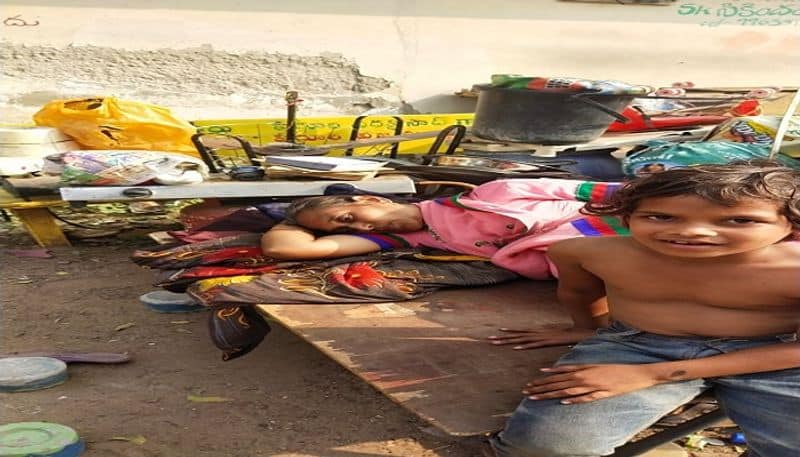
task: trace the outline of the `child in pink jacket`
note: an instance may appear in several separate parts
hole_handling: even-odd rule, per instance
[[[551,279],[557,274],[545,255],[549,244],[567,238],[626,234],[624,227],[613,218],[581,215],[580,210],[586,201],[602,200],[618,188],[618,184],[542,178],[491,181],[463,194],[416,203],[400,203],[376,196],[330,196],[312,197],[296,201],[287,209],[287,220],[266,232],[262,238],[262,249],[265,255],[280,259],[316,259],[349,256],[389,249],[421,246],[488,258],[494,264],[533,279]],[[318,231],[332,234],[318,236]]]

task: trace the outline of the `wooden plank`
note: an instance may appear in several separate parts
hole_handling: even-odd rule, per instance
[[[569,319],[555,300],[555,282],[521,280],[488,288],[453,289],[438,292],[418,301],[372,304],[314,305],[258,305],[260,311],[285,326],[396,402],[450,435],[467,436],[499,429],[522,397],[520,391],[526,382],[535,377],[538,369],[550,365],[565,351],[565,347],[520,351],[488,344],[486,337],[496,333],[499,327],[524,328],[567,323]]]
[[[47,208],[40,208],[32,207],[30,208],[11,208],[11,210],[21,221],[30,235],[37,243],[40,247],[52,247],[69,246],[71,245],[53,216]]]
[[[64,205],[67,203],[55,196],[41,196],[33,197],[28,200],[17,196],[0,187],[0,208],[7,209],[17,209],[38,208]]]
[[[67,201],[116,201],[200,198],[286,197],[322,195],[329,184],[346,183],[360,189],[376,192],[405,194],[415,192],[414,182],[408,177],[400,174],[382,177],[353,181],[315,180],[275,180],[253,181],[209,181],[197,184],[166,186],[126,186],[62,187],[60,190],[62,198]]]
[[[67,203],[54,197],[41,197],[34,201],[27,201],[13,195],[4,189],[0,188],[0,208],[10,210],[23,224],[27,231],[40,247],[49,247],[70,246],[69,242],[52,214],[48,208],[52,206],[59,206]]]

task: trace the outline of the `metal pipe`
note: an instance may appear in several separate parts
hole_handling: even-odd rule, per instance
[[[297,91],[287,91],[285,95],[285,99],[287,103],[287,125],[286,136],[287,142],[294,144],[296,140],[296,112],[297,104],[303,100],[299,100]]]

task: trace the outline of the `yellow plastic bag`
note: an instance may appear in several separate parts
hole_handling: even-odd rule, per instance
[[[50,101],[32,117],[37,125],[53,127],[68,135],[86,149],[137,149],[179,152],[199,156],[191,141],[191,136],[196,132],[196,128],[186,121],[177,118],[166,108],[134,101],[122,100],[112,97],[99,98],[60,100]]]

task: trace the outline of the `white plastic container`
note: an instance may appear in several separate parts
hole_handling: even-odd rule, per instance
[[[81,149],[79,145],[73,140],[56,129],[48,127],[0,127],[0,176],[16,176],[41,171],[45,156],[62,152]]]

